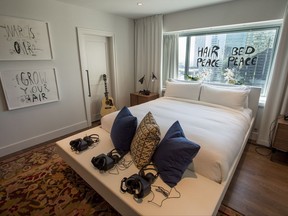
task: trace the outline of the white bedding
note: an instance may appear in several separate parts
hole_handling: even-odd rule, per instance
[[[139,105],[128,108],[132,114],[138,118],[138,125],[149,110],[153,115],[160,128],[162,139],[171,125],[177,120],[179,121],[187,138],[199,144],[201,148],[198,154],[188,168],[210,179],[219,183],[226,180],[229,171],[241,148],[244,139],[251,122],[252,111],[248,108],[243,110],[237,110],[218,105],[215,105],[199,101],[190,100],[168,97],[164,97]],[[105,116],[101,120],[101,127],[109,133],[110,133],[114,120],[118,112],[115,112]]]

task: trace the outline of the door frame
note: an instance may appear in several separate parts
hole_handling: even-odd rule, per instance
[[[106,37],[108,40],[109,58],[110,80],[112,84],[111,88],[112,94],[114,98],[114,102],[117,107],[117,99],[118,97],[117,92],[118,86],[116,80],[117,80],[116,53],[115,49],[116,47],[115,37],[114,33],[96,30],[77,27],[77,35],[78,45],[80,60],[80,65],[82,81],[83,94],[85,107],[85,111],[87,124],[88,127],[92,125],[91,123],[90,108],[90,103],[88,86],[87,75],[87,71],[86,73],[87,67],[86,62],[87,62],[85,46],[85,36],[89,35],[92,36],[99,36]]]

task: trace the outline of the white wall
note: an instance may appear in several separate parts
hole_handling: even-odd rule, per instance
[[[274,20],[283,19],[284,14],[286,5],[288,4],[288,0],[237,0],[235,1],[227,2],[222,4],[206,7],[169,14],[164,16],[164,28],[163,32],[172,32],[177,31],[211,27],[237,24],[241,24]],[[252,138],[257,138],[257,132],[260,127],[262,114],[263,112],[263,107],[259,107],[259,112],[258,112],[255,124],[254,133]]]
[[[235,0],[237,1],[232,1],[221,4],[189,10],[182,12],[172,13],[164,16],[164,32],[169,32],[174,31],[194,29],[208,27],[222,26],[224,25],[239,24],[279,19],[283,18],[285,7],[288,1],[286,0]]]
[[[118,75],[118,92],[119,98],[115,99],[119,107],[129,104],[129,93],[134,91],[134,24],[133,20],[63,3],[50,0],[0,0],[0,15],[9,16],[45,21],[49,23],[54,59],[46,61],[0,61],[0,70],[7,70],[52,68],[56,68],[61,100],[56,102],[8,111],[5,100],[3,90],[0,86],[0,96],[1,100],[0,105],[0,156],[6,155],[11,153],[52,139],[83,128],[87,126],[84,103],[78,50],[76,32],[76,27],[87,28],[114,33],[116,42],[116,64]]]

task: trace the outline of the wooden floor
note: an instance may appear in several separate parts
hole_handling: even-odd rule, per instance
[[[224,198],[223,203],[248,216],[288,216],[288,164],[284,163],[274,162],[270,160],[271,156],[271,150],[266,148],[257,146],[252,144],[248,144],[244,152],[232,181]]]

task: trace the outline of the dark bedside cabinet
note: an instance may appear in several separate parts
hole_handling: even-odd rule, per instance
[[[132,106],[144,103],[158,98],[159,96],[159,94],[157,93],[150,93],[149,95],[145,95],[138,93],[130,93],[130,105]]]
[[[275,135],[272,147],[279,150],[286,152],[288,152],[288,121],[284,120],[284,118],[282,117],[278,119],[277,124]]]

